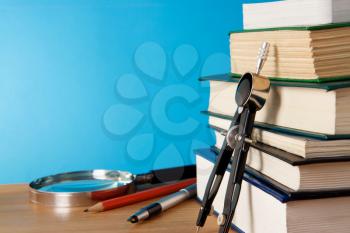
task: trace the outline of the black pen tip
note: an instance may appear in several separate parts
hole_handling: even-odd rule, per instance
[[[134,216],[131,216],[126,220],[132,223],[137,223],[138,222],[138,218],[137,217],[133,215]]]

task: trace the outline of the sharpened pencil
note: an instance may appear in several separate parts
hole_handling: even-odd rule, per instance
[[[107,200],[99,202],[96,204],[84,210],[84,212],[100,212],[114,209],[144,201],[161,196],[168,195],[195,183],[197,179],[193,178],[178,182],[173,184],[169,184],[139,192]]]

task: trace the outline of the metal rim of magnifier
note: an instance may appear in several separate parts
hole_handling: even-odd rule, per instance
[[[133,174],[124,171],[102,170],[89,170],[85,171],[80,171],[64,173],[43,177],[32,181],[29,185],[29,194],[31,202],[41,204],[58,207],[68,207],[87,206],[96,203],[99,196],[102,192],[106,193],[126,193],[134,181],[135,177]],[[82,181],[85,180],[99,180],[120,182],[122,185],[118,187],[108,188],[91,191],[73,192],[56,192],[39,190],[44,187],[55,184],[58,184],[67,181]]]
[[[257,108],[257,110],[260,110],[264,105],[268,97],[270,89],[270,82],[268,78],[252,73],[248,72],[241,76],[240,80],[237,86],[235,99],[237,104],[242,107],[246,105],[249,101],[253,103],[254,103]],[[249,82],[249,90],[243,90],[243,93],[248,91],[249,94],[245,97],[244,101],[240,101],[242,102],[238,104],[237,97],[239,90],[242,85],[247,79]]]

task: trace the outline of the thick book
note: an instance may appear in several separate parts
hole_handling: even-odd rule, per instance
[[[270,94],[263,109],[257,112],[255,120],[257,124],[263,127],[286,129],[291,132],[303,131],[306,134],[311,134],[331,138],[349,138],[350,134],[350,109],[349,105],[350,99],[350,80],[339,82],[333,82],[325,84],[308,84],[303,85],[299,82],[292,83],[284,85],[289,82],[272,82]],[[217,75],[200,78],[203,81],[209,81],[210,85],[210,96],[208,109],[209,113],[227,117],[231,119],[237,107],[235,101],[235,95],[238,79],[230,77],[230,75]]]
[[[312,159],[316,160],[318,159],[337,158],[341,158],[350,156],[350,139],[343,139],[329,140],[317,139],[312,137],[308,137],[299,135],[293,135],[282,132],[262,128],[254,127],[252,135],[252,138],[257,141],[263,143],[267,145],[272,146],[306,159]],[[209,115],[209,127],[215,130],[216,138],[220,137],[225,134],[229,128],[231,123],[231,119],[227,119]]]
[[[269,233],[273,232],[284,233],[310,233],[331,232],[346,233],[350,228],[350,191],[346,190],[335,192],[294,192],[289,190],[281,185],[266,178],[249,172],[249,169],[246,169],[241,189],[241,193],[233,221],[233,228],[239,232],[252,233]],[[196,150],[197,170],[197,191],[198,199],[202,200],[208,179],[216,158],[216,154],[208,149]],[[224,178],[218,193],[214,201],[213,206],[216,213],[221,213],[223,209],[224,198],[228,181],[229,171],[226,171]]]
[[[350,37],[350,23],[339,23],[330,25],[306,27],[272,28],[274,29],[236,31],[230,33],[231,73],[240,74],[250,71],[254,71],[256,66],[256,57],[262,42],[270,42],[270,47],[265,64],[261,71],[262,75],[275,79],[287,80],[291,81],[300,80],[307,82],[324,82],[345,79],[349,79],[350,75]]]
[[[269,145],[264,144],[260,142],[257,142],[252,145],[248,153],[247,161],[247,165],[257,171],[295,191],[329,190],[350,189],[350,155],[338,157],[308,158],[302,158],[294,154],[290,153]],[[213,149],[218,152],[223,144],[226,136],[216,132],[216,143]]]
[[[346,22],[350,22],[350,0],[288,0],[284,1],[243,4],[243,19],[244,29],[249,29],[270,28],[292,26],[318,25],[335,23]]]

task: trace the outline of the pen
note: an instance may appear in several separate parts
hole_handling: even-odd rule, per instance
[[[128,221],[132,223],[136,223],[140,221],[145,220],[149,218],[159,214],[167,210],[168,209],[173,207],[184,201],[193,197],[196,195],[196,184],[193,184],[177,192],[167,196],[147,206],[142,208],[129,217],[127,220]]]

